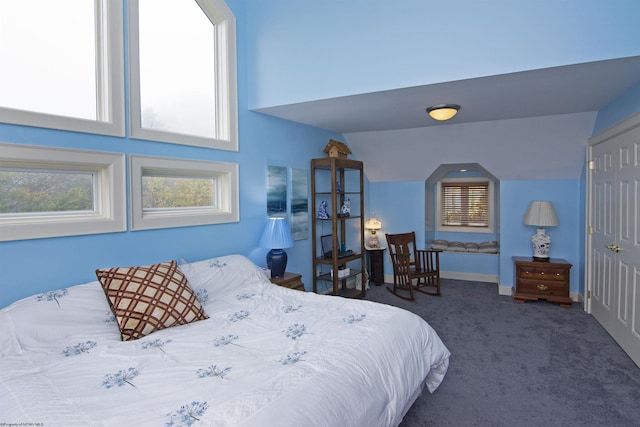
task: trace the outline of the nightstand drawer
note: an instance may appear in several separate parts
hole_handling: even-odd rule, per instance
[[[525,266],[519,266],[517,273],[519,279],[532,279],[550,281],[548,280],[565,282],[569,280],[569,270],[565,268],[541,267]]]
[[[518,292],[542,295],[569,296],[569,288],[567,282],[548,281],[538,280],[530,280],[522,279],[519,281]]]

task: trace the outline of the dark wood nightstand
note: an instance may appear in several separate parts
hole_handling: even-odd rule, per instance
[[[378,286],[384,283],[384,264],[383,253],[386,248],[384,247],[373,248],[369,247],[365,247],[367,255],[367,263],[369,278],[370,282]]]
[[[573,266],[565,260],[552,258],[548,261],[533,261],[532,257],[513,257],[515,268],[515,293],[513,297],[514,302],[521,303],[533,300],[544,299],[550,302],[557,303],[566,308],[570,308],[572,304],[570,296],[570,268]]]
[[[284,277],[274,278],[270,278],[271,282],[276,285],[293,289],[303,291],[305,291],[304,285],[301,280],[301,275],[296,273],[285,272]]]

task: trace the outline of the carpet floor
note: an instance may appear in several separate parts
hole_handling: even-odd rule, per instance
[[[367,292],[366,299],[404,308],[419,315],[431,324],[452,353],[449,370],[440,387],[431,395],[425,390],[406,415],[400,427],[449,426],[545,426],[640,426],[640,370],[592,316],[587,314],[578,303],[568,309],[543,301],[515,304],[510,297],[497,295],[497,284],[443,279],[441,297],[418,294],[413,302],[401,300],[386,290],[384,286],[371,286]]]

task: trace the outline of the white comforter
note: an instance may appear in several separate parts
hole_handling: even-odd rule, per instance
[[[0,310],[0,423],[41,423],[46,427],[61,426],[387,426],[398,424],[425,384],[431,392],[441,383],[448,366],[449,352],[433,329],[421,317],[397,308],[366,301],[315,295],[271,285],[260,269],[244,257],[235,255],[180,266],[203,303],[209,319],[160,331],[135,341],[123,342],[98,281],[34,296]]]

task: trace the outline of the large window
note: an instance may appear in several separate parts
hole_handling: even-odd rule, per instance
[[[0,72],[0,122],[125,137],[124,112],[124,35],[123,7],[127,7],[129,28],[130,137],[150,140],[237,151],[237,118],[235,18],[223,0],[0,0],[0,56],[4,60]],[[126,230],[125,154],[0,144],[0,241],[107,232]],[[132,230],[238,221],[238,165],[180,160],[153,161],[141,156],[132,156],[132,166],[131,217]]]
[[[130,35],[129,39],[131,95],[131,135],[136,138],[237,151],[237,113],[235,39],[235,23],[233,15],[222,0],[198,0],[186,1],[164,0],[131,0],[129,11]]]
[[[489,232],[493,232],[493,185],[490,180],[482,179],[470,179],[453,178],[441,180],[438,185],[438,231]]]
[[[119,0],[0,0],[0,57],[4,60],[0,72],[0,122],[125,137],[124,118],[124,49],[123,2]],[[127,0],[129,29],[130,134],[134,138],[238,151],[237,112],[235,18],[223,0]]]
[[[7,144],[0,144],[0,241],[15,240],[122,231],[126,230],[125,195],[125,158],[124,154]]]
[[[238,174],[238,164],[230,163],[130,155],[131,195],[131,229],[135,230],[221,223],[239,221]]]
[[[4,65],[0,68],[0,121],[16,124],[66,130],[124,136],[124,101],[122,4],[118,1],[98,0],[31,0],[27,1],[0,1],[0,56]]]

